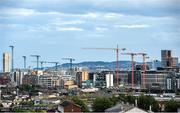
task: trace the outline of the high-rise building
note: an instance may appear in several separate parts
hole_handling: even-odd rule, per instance
[[[81,72],[77,72],[76,75],[76,81],[78,86],[81,87],[82,87],[82,83],[88,80],[88,72],[86,71],[79,71]]]
[[[8,53],[3,53],[3,72],[10,72],[10,54]]]
[[[100,73],[95,73],[94,79],[95,77],[95,87],[100,88],[108,88],[114,86],[113,73],[114,72],[108,71],[103,71]]]
[[[172,66],[178,66],[178,57],[173,57],[172,60]]]
[[[174,67],[178,66],[178,58],[176,57],[172,57],[172,53],[171,50],[161,50],[161,61],[162,65],[161,63],[162,67]]]
[[[161,63],[162,67],[171,67],[172,65],[172,54],[171,50],[161,50],[161,61],[162,65]]]

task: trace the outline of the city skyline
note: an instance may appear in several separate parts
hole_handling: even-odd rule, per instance
[[[114,48],[118,44],[120,48],[127,48],[127,52],[146,52],[150,58],[160,60],[160,53],[162,49],[172,50],[174,56],[180,58],[179,48],[180,38],[180,25],[178,21],[180,18],[180,2],[177,0],[150,0],[146,1],[140,0],[113,0],[115,1],[105,0],[98,1],[96,0],[91,0],[87,1],[83,0],[31,0],[27,1],[23,0],[19,0],[15,1],[11,0],[0,0],[0,28],[1,38],[0,45],[1,59],[4,52],[10,52],[9,45],[14,45],[15,47],[14,51],[15,67],[23,67],[23,60],[22,56],[27,56],[29,65],[35,66],[36,65],[30,61],[36,60],[30,57],[31,54],[38,54],[42,56],[40,60],[51,61],[57,61],[66,62],[61,60],[61,58],[68,57],[76,58],[76,62],[89,61],[115,61],[115,52],[109,51],[82,50],[83,47],[106,47]],[[120,60],[130,60],[130,56],[124,56],[120,55]],[[141,60],[139,56],[137,60]],[[0,69],[3,69],[1,64]],[[2,65],[2,59],[0,62]]]

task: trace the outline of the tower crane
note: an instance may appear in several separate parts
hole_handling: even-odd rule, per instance
[[[143,63],[142,68],[143,68],[142,71],[142,80],[143,88],[145,88],[145,79],[146,65],[146,59],[150,57],[147,57],[147,54],[145,53],[137,53],[137,55],[142,55],[143,59]]]
[[[134,68],[135,64],[134,60],[134,56],[138,54],[136,53],[122,53],[122,55],[130,55],[131,56],[132,70],[132,74],[131,83],[132,87],[131,85],[132,89],[134,86]]]
[[[24,69],[26,69],[26,56],[22,56],[24,60]]]
[[[72,76],[72,64],[74,60],[75,62],[75,59],[73,58],[62,58],[62,60],[69,60],[70,62],[70,72]]]
[[[48,62],[44,61],[39,61],[40,65],[41,65],[41,69],[43,69],[43,64]],[[31,61],[34,62],[38,62],[36,61]]]
[[[55,64],[55,70],[57,71],[58,64],[61,64],[58,62],[46,62],[49,63]]]
[[[119,83],[119,76],[118,78],[119,72],[118,73],[119,69],[119,53],[121,50],[124,51],[127,49],[125,48],[120,48],[119,49],[118,44],[116,48],[84,48],[82,49],[87,49],[100,50],[111,50],[116,52],[116,83],[118,87]]]
[[[31,55],[29,56],[34,57],[38,60],[36,60],[37,64],[37,71],[39,68],[39,58],[42,56],[38,55]]]

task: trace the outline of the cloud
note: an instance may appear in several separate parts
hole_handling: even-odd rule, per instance
[[[86,22],[82,20],[78,20],[68,21],[63,21],[61,20],[59,21],[51,23],[54,25],[71,25],[82,24]]]
[[[137,15],[156,16],[170,16],[179,15],[180,10],[179,6],[180,2],[179,0],[111,0],[113,1],[105,0],[56,0],[24,0],[20,0],[16,1],[12,0],[2,0],[0,1],[1,7],[12,7],[16,8],[21,7],[29,9],[33,9],[36,11],[52,12],[56,12],[69,13],[74,14],[81,13],[81,14],[93,11],[100,12],[114,13],[114,12],[118,13],[122,13],[132,15]],[[96,15],[95,15],[91,13],[90,14],[89,16],[97,18],[96,17]],[[31,14],[34,12],[31,10],[30,12],[24,14]],[[109,17],[113,16],[114,15],[109,15]]]
[[[99,32],[107,31],[108,29],[109,28],[101,27],[96,27],[95,30]]]
[[[10,16],[14,16],[25,17],[28,16],[26,17],[31,16],[35,16],[50,15],[64,15],[64,14],[59,12],[53,11],[39,11],[35,9],[25,8],[13,8],[5,7],[0,9],[0,13],[1,17],[4,17],[4,19],[7,15],[9,17]]]
[[[118,28],[131,28],[129,29],[134,28],[146,28],[150,27],[150,25],[142,24],[135,24],[133,25],[116,25],[113,27]]]
[[[7,28],[15,28],[21,26],[18,24],[0,24],[0,28],[4,28],[2,29]]]
[[[33,9],[21,8],[3,8],[1,9],[0,10],[0,14],[7,15],[20,16],[30,16],[36,13],[35,12]]]
[[[84,31],[84,29],[76,27],[57,27],[56,30],[59,31]]]

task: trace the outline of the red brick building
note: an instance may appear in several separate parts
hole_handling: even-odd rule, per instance
[[[65,101],[58,106],[58,110],[60,113],[71,112],[81,112],[81,107],[78,105],[77,105],[74,103],[70,101]]]
[[[0,85],[6,85],[11,82],[11,77],[10,79],[9,73],[0,73]]]

